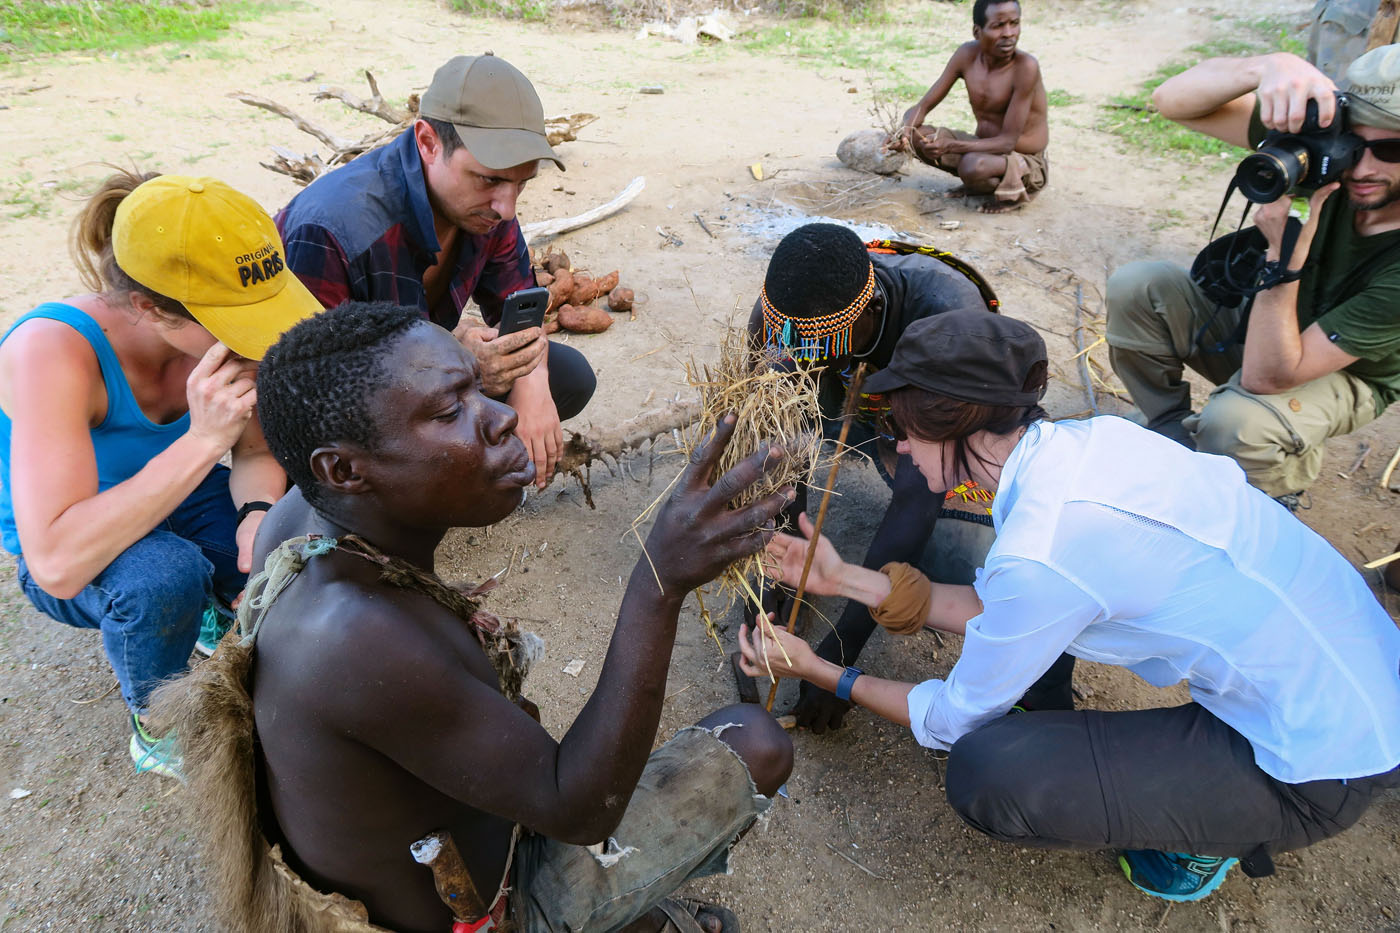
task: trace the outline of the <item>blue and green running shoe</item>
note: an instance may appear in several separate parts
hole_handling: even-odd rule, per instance
[[[179,747],[173,735],[156,738],[147,732],[136,714],[132,714],[131,719],[132,734],[129,744],[129,753],[138,774],[151,773],[184,781],[182,769],[183,763]]]
[[[1173,902],[1188,902],[1203,899],[1222,884],[1229,869],[1238,862],[1237,858],[1211,857],[1151,850],[1124,850],[1119,857],[1119,863],[1125,875],[1133,885],[1147,894]]]
[[[217,601],[211,601],[204,611],[199,635],[195,647],[195,651],[206,658],[212,656],[224,634],[229,630],[236,618]]]

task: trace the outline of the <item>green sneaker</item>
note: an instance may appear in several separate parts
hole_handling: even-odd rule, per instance
[[[147,732],[136,714],[132,714],[131,719],[132,734],[129,743],[129,753],[138,774],[145,773],[154,773],[184,782],[184,776],[182,771],[183,763],[178,745],[173,735],[156,738]]]
[[[235,618],[216,601],[211,601],[204,611],[199,635],[194,650],[205,658],[212,656],[224,634],[232,627]]]

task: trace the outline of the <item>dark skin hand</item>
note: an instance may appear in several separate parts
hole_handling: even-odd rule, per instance
[[[732,419],[695,456],[656,520],[646,545],[656,570],[641,558],[629,581],[597,689],[559,742],[499,692],[494,671],[466,624],[423,595],[382,586],[372,564],[337,552],[314,559],[277,601],[264,622],[254,666],[254,707],[263,752],[260,762],[278,832],[293,864],[314,885],[364,901],[374,922],[403,931],[447,929],[451,921],[428,872],[408,857],[408,845],[435,828],[453,832],[482,898],[490,901],[501,878],[512,821],[566,843],[591,844],[605,839],[622,817],[656,736],[680,602],[734,560],[762,549],[786,496],[778,493],[742,510],[728,509],[728,501],[777,462],[780,451],[760,451],[712,483],[713,465],[733,432]],[[270,513],[259,537],[258,565],[275,543],[299,533],[358,534],[387,552],[431,569],[435,547],[450,526],[489,526],[512,512],[534,475],[511,409],[480,394],[475,362],[448,333],[425,322],[394,344],[385,363],[392,381],[370,398],[382,436],[372,451],[344,442],[316,450],[311,461],[327,500],[316,510],[294,491]],[[760,790],[771,793],[786,775],[785,766],[753,762]]]
[[[933,530],[942,498],[929,492],[927,482],[908,455],[900,455],[894,469],[891,499],[861,565],[875,570],[889,562],[917,562]],[[834,627],[814,650],[822,658],[845,666],[854,664],[876,626],[866,607],[851,599]],[[799,726],[810,728],[816,735],[839,727],[853,705],[803,680],[799,689],[799,699],[792,711]],[[853,326],[852,345],[868,350],[877,338],[886,300],[878,288],[869,305]],[[765,587],[761,594],[764,612],[774,612],[780,624],[785,625],[789,615],[791,593],[782,587]],[[797,528],[797,516],[807,511],[809,488],[802,483],[793,502],[780,513],[779,526]],[[748,324],[752,341],[762,341],[762,310],[756,307]],[[854,360],[849,356],[831,360],[827,365],[830,372],[839,372]],[[747,623],[753,625],[753,609],[746,603],[745,611]]]

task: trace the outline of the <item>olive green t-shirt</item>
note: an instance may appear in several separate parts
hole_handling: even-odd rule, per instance
[[[1369,385],[1375,396],[1377,415],[1400,396],[1400,230],[1361,237],[1354,230],[1355,212],[1340,188],[1323,205],[1317,231],[1299,285],[1297,313],[1300,332],[1315,322],[1337,347],[1358,359],[1344,369]],[[1250,141],[1255,147],[1265,134],[1256,109],[1250,127]]]

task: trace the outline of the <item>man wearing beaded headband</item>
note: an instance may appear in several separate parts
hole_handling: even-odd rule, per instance
[[[887,241],[866,245],[851,228],[818,222],[800,227],[785,236],[774,251],[748,325],[753,344],[768,347],[775,361],[799,359],[822,363],[819,390],[825,435],[836,437],[852,373],[862,361],[870,374],[888,365],[900,336],[911,323],[952,309],[996,309],[996,298],[975,270],[946,254],[916,251]],[[891,501],[869,547],[864,566],[876,568],[890,561],[917,562],[932,531],[944,496],[931,492],[908,456],[895,455],[893,441],[882,442],[878,423],[887,407],[881,395],[862,395],[847,443],[871,458],[891,488]],[[816,649],[821,657],[844,664],[853,664],[875,626],[864,606],[852,600],[834,630]],[[820,732],[839,726],[849,704],[804,683],[796,712],[799,724]],[[806,507],[806,488],[801,488],[787,515],[793,524]]]

